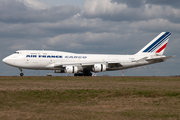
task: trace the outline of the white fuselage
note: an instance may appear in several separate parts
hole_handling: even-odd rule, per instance
[[[138,55],[121,55],[95,54],[78,54],[66,52],[56,51],[47,51],[41,50],[43,51],[33,50],[21,50],[23,51],[18,51],[15,53],[3,59],[4,62],[9,65],[15,67],[23,69],[28,69],[47,70],[52,70],[61,69],[59,68],[55,68],[53,65],[57,64],[62,65],[74,65],[78,66],[79,64],[96,63],[105,63],[106,65],[106,62],[111,63],[120,63],[124,66],[120,67],[108,67],[107,65],[107,71],[110,70],[119,70],[137,66],[145,65],[150,63],[145,61],[143,62],[134,62],[144,57],[150,57],[152,56]]]

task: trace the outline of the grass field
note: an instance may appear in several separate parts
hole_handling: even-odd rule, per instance
[[[20,120],[24,119],[37,120],[56,120],[60,119],[71,120],[119,120],[130,119],[137,120],[141,119],[166,120],[176,120],[180,119],[180,77],[0,77],[0,120]]]

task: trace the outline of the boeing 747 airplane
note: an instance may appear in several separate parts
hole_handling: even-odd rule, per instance
[[[157,63],[166,61],[169,58],[175,57],[173,56],[166,57],[163,54],[171,34],[170,32],[162,32],[143,48],[140,51],[133,55],[121,55],[99,54],[79,54],[66,52],[58,51],[33,50],[19,50],[15,52],[11,55],[7,57],[2,60],[4,63],[13,67],[19,68],[21,72],[20,77],[24,75],[21,69],[49,70],[54,70],[55,73],[73,73],[75,77],[76,76],[92,76],[92,72],[102,72],[109,71],[126,69],[135,67],[140,66]]]

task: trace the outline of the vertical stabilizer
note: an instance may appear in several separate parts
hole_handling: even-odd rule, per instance
[[[135,54],[156,54],[163,55],[165,49],[169,39],[171,35],[171,33],[169,32],[162,32],[149,43],[137,53]]]

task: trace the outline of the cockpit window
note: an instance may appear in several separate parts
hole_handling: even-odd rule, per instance
[[[14,52],[14,54],[19,54],[19,52]]]

